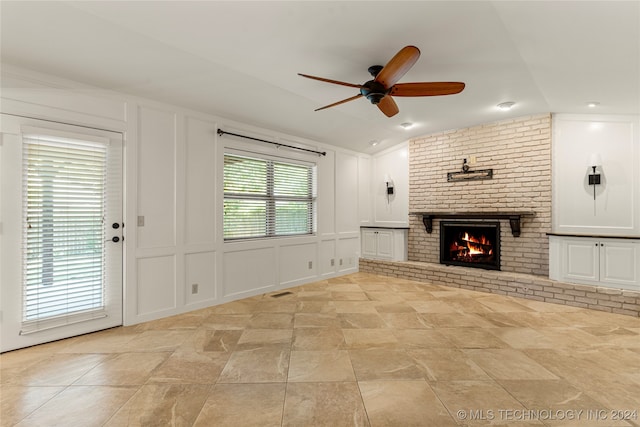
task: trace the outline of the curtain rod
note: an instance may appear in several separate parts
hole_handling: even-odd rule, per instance
[[[252,137],[238,134],[224,131],[218,128],[217,133],[220,137],[226,134],[234,136],[253,140],[266,143],[289,148],[297,150],[309,152],[317,154],[322,156],[326,156],[326,152],[322,152],[293,146],[285,144],[274,142]]]

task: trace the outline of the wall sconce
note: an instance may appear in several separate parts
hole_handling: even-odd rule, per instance
[[[394,183],[390,176],[386,173],[384,176],[384,181],[386,185],[386,188],[387,202],[390,203],[390,196],[394,194]]]
[[[597,153],[592,153],[589,164],[593,171],[593,173],[589,175],[588,184],[593,186],[594,196],[594,200],[596,200],[596,185],[601,185],[601,174],[596,174],[596,168],[602,166],[602,160],[601,155]]]

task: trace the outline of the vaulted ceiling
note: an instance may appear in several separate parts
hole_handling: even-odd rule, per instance
[[[104,88],[163,101],[242,122],[370,154],[416,136],[541,112],[620,114],[640,114],[640,1],[593,1],[589,2],[513,1],[227,1],[1,1],[1,62]],[[314,113],[314,109],[357,94],[358,89],[305,79],[296,74],[303,73],[359,84],[371,79],[366,69],[372,65],[383,65],[406,44],[418,46],[422,56],[399,82],[430,81],[465,81],[466,88],[461,94],[439,97],[395,98],[401,112],[389,119],[364,98]],[[516,103],[510,111],[500,111],[495,105],[509,100]],[[405,131],[399,124],[412,122],[416,126]],[[591,100],[599,103],[595,109],[586,106]]]

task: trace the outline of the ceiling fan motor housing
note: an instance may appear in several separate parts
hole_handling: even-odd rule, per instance
[[[380,83],[372,80],[365,83],[360,89],[360,93],[365,97],[373,104],[378,104],[385,95],[386,97],[388,90]]]

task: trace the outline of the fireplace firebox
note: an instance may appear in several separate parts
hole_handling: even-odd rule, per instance
[[[494,270],[500,270],[500,222],[442,221],[440,225],[440,264],[454,265]]]

